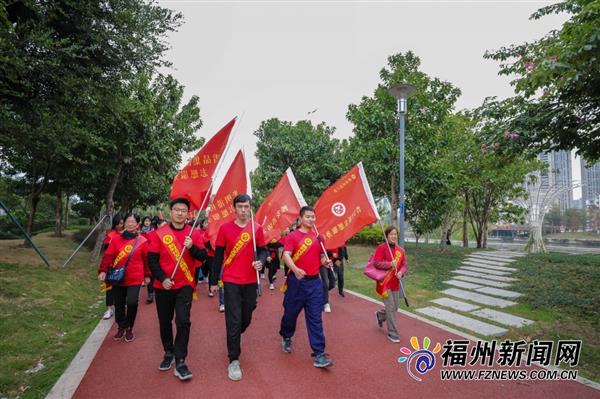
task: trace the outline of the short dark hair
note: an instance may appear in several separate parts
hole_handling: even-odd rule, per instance
[[[397,230],[395,226],[389,226],[385,229],[384,233],[385,231],[385,236],[386,240],[388,236],[392,231],[396,230],[397,232]]]
[[[236,196],[233,201],[233,207],[235,207],[237,203],[243,203],[247,202],[251,204],[251,199],[249,195],[247,194],[240,194]]]
[[[112,223],[112,229],[115,229],[118,224],[122,221],[123,221],[123,224],[125,220],[124,215],[122,212],[118,212],[113,216]]]
[[[177,204],[182,204],[186,205],[188,209],[190,208],[190,204],[189,200],[183,197],[178,197],[180,198],[176,198],[171,201],[170,202],[170,209],[171,209]]]
[[[301,217],[308,211],[312,212],[314,213],[315,211],[313,207],[311,206],[305,205],[300,209],[299,216]]]
[[[139,225],[140,221],[140,216],[131,212],[127,213],[123,218],[124,222],[130,217],[134,217],[134,218]]]

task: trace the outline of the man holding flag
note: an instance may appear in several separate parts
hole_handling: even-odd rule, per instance
[[[324,265],[331,267],[331,263],[326,256],[321,239],[314,233],[315,215],[314,207],[304,206],[300,209],[300,227],[286,236],[283,255],[283,260],[291,271],[287,279],[284,300],[284,314],[281,321],[280,334],[282,338],[282,348],[285,353],[292,353],[292,338],[296,329],[296,323],[299,313],[304,309],[308,335],[311,348],[315,357],[313,365],[319,368],[328,367],[334,364],[331,359],[325,352],[325,338],[323,330],[322,315],[324,301],[322,288],[319,276],[319,268]]]
[[[191,233],[192,227],[185,223],[191,203],[185,198],[176,198],[170,202],[170,223],[159,228],[149,233],[148,237],[150,244],[148,251],[148,261],[154,280],[155,297],[160,329],[160,334],[164,352],[164,357],[159,367],[161,371],[170,370],[174,360],[176,361],[174,375],[181,380],[186,380],[193,377],[185,362],[190,332],[190,314],[193,294],[196,285],[194,265],[194,258],[203,262],[206,257],[206,252],[200,235],[198,231]],[[175,339],[173,341],[172,321],[174,314],[177,331]],[[185,252],[177,267],[178,260],[183,250]]]
[[[265,246],[265,241],[262,227],[251,220],[251,198],[246,194],[238,194],[233,200],[233,208],[235,216],[235,220],[221,224],[217,234],[215,245],[215,255],[210,279],[211,291],[217,292],[218,277],[220,275],[224,290],[227,345],[228,355],[230,363],[228,367],[228,377],[235,382],[243,379],[239,359],[241,352],[241,336],[251,323],[252,314],[257,305],[257,291],[258,287],[257,272],[266,263],[267,253]]]

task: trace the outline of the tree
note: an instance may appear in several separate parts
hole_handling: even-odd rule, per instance
[[[111,100],[107,99],[103,106],[107,107],[106,115],[112,113],[115,117],[98,121],[98,131],[102,141],[102,153],[90,153],[90,163],[88,167],[93,172],[95,167],[104,177],[96,175],[96,181],[103,181],[102,188],[106,213],[112,217],[116,198],[120,199],[126,210],[130,210],[137,205],[151,205],[168,198],[169,185],[176,174],[183,151],[190,151],[201,146],[203,142],[194,138],[194,132],[198,130],[202,124],[198,106],[198,97],[194,96],[182,106],[183,88],[172,76],[157,76],[152,81],[149,74],[143,74],[119,93],[114,93]],[[103,233],[110,227],[107,221],[99,233],[92,256],[97,257],[101,248]],[[116,195],[119,182],[122,191]]]
[[[532,150],[536,153],[552,149],[577,149],[578,153],[591,161],[600,159],[600,139],[600,69],[598,59],[600,52],[600,2],[593,0],[567,0],[538,9],[531,17],[536,20],[550,14],[565,12],[571,15],[560,30],[553,30],[537,41],[502,48],[494,52],[487,52],[484,57],[504,62],[500,68],[500,74],[516,76],[512,82],[517,96],[504,102],[511,108],[510,117],[511,122],[506,131],[498,132],[492,141],[501,142],[510,142],[513,133],[520,135],[519,148]]]
[[[287,168],[291,167],[301,190],[307,202],[312,205],[324,190],[337,179],[341,176],[344,170],[340,164],[340,142],[332,137],[335,129],[322,123],[315,126],[309,121],[300,121],[296,123],[280,121],[276,117],[263,122],[253,134],[258,138],[257,149],[255,154],[259,161],[259,165],[252,175],[252,182],[256,204],[261,201],[277,183]]]
[[[410,51],[405,54],[396,54],[389,57],[387,64],[379,73],[381,81],[371,97],[363,97],[360,103],[348,105],[347,119],[354,124],[354,136],[350,138],[344,152],[345,163],[354,163],[362,159],[374,195],[380,197],[389,196],[393,210],[398,208],[399,155],[398,140],[398,116],[396,112],[396,100],[388,92],[388,88],[401,82],[409,82],[418,88],[408,102],[405,145],[406,151],[405,167],[406,207],[406,217],[417,235],[429,232],[441,225],[453,195],[446,187],[451,177],[445,163],[440,160],[444,153],[450,150],[446,136],[455,102],[460,94],[460,90],[449,83],[430,77],[420,70],[420,59]],[[396,212],[393,212],[393,221],[397,220]]]
[[[0,80],[0,159],[16,175],[22,175],[30,186],[28,228],[31,232],[38,203],[49,182],[54,182],[60,192],[64,171],[73,171],[77,166],[86,163],[80,157],[82,147],[99,147],[100,141],[95,134],[95,121],[107,118],[113,114],[99,114],[100,104],[142,71],[170,64],[161,58],[167,46],[164,40],[165,34],[179,26],[181,15],[146,1],[126,0],[115,2],[83,2],[76,0],[54,0],[43,2],[8,2],[0,8]]]
[[[529,159],[527,155],[503,148],[501,143],[496,142],[490,145],[485,144],[489,139],[505,129],[506,120],[496,117],[497,108],[495,103],[492,107],[494,112],[489,111],[489,104],[487,101],[480,107],[469,114],[475,123],[474,130],[475,134],[470,144],[475,147],[465,161],[465,166],[469,179],[465,180],[464,190],[468,205],[467,210],[477,243],[477,248],[487,248],[487,242],[488,224],[496,219],[508,220],[516,216],[521,216],[522,210],[512,204],[511,200],[526,195],[523,185],[526,175],[542,167],[538,161]]]
[[[544,224],[549,225],[551,233],[553,234],[560,231],[561,221],[561,211],[558,206],[554,206],[544,217]]]

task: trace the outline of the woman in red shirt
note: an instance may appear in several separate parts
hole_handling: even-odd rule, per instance
[[[138,234],[139,215],[127,214],[125,218],[125,229],[122,234],[113,237],[104,255],[100,265],[98,279],[104,282],[109,266],[120,267],[126,266],[124,281],[120,284],[112,286],[113,295],[115,306],[115,320],[119,329],[113,338],[120,341],[124,336],[126,342],[134,341],[133,328],[137,312],[139,294],[142,283],[148,284],[150,280],[150,273],[147,261],[148,245],[148,240]]]
[[[387,321],[388,339],[396,344],[400,342],[399,336],[396,324],[396,315],[400,298],[405,296],[401,291],[400,284],[400,280],[408,271],[405,252],[403,248],[396,243],[398,236],[396,228],[392,227],[388,227],[385,231],[386,242],[379,245],[376,249],[372,259],[375,263],[375,267],[379,269],[388,270],[385,278],[381,281],[376,283],[376,293],[383,301],[386,308],[376,311],[376,319],[379,327],[382,327],[383,323]]]

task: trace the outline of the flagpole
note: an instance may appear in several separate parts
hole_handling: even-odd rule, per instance
[[[205,195],[198,213],[190,231],[187,237],[191,237],[193,233],[199,219],[202,210],[208,198],[214,184],[214,178],[222,165],[223,161],[226,156],[230,146],[232,139],[238,128],[239,124],[236,124],[235,128],[229,137],[225,148],[217,166],[211,177],[211,183]],[[170,279],[173,280],[176,272],[183,257],[186,248],[184,245],[180,254]],[[240,119],[240,124],[243,117],[244,113]]]
[[[105,214],[96,225],[88,234],[79,245],[75,250],[64,263],[63,266],[64,267],[66,266],[77,253],[89,238],[93,233],[100,225],[108,215],[109,214]]]
[[[385,234],[385,232],[381,219],[378,220],[378,221],[383,233],[384,240],[386,244],[392,260],[394,260],[394,256],[387,238]],[[398,278],[403,293],[404,301],[407,307],[409,307],[409,303],[406,294],[402,280],[402,276]]]
[[[254,220],[254,216],[252,208],[252,204],[250,204],[251,222],[251,226],[253,246],[253,257],[254,261],[258,260],[257,248],[256,244],[255,233]],[[257,286],[257,292],[259,296],[262,296],[262,289],[260,281],[260,274],[258,269],[254,269],[256,270]],[[252,200],[252,191],[251,182],[249,176],[249,172],[246,167],[247,178],[248,194]],[[242,147],[242,151],[245,167],[246,165],[245,147]]]
[[[317,236],[317,239],[319,242],[325,255],[326,259],[328,263],[330,262],[330,258],[328,257],[327,252],[322,241],[319,238],[320,235],[316,226],[317,225],[313,225],[313,227]],[[327,266],[329,268],[333,268],[328,266]]]

